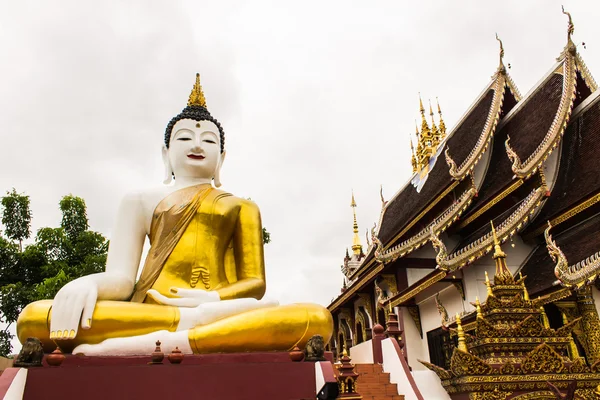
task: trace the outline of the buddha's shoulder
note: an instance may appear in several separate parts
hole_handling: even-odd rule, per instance
[[[237,208],[241,209],[254,210],[258,211],[258,206],[252,200],[238,197],[226,191],[221,190],[217,189],[213,189],[212,196],[225,206],[229,208]]]

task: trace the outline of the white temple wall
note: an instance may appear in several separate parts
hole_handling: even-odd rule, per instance
[[[422,364],[417,361],[417,358],[426,361],[430,361],[429,354],[429,350],[427,338],[427,332],[441,327],[441,317],[437,309],[434,296],[432,296],[418,303],[421,317],[421,324],[423,331],[423,339],[419,337],[420,342],[413,345],[409,342],[408,347],[409,365],[415,370],[422,370],[426,369]],[[463,302],[459,293],[455,287],[451,284],[440,291],[440,300],[450,316],[463,311]],[[413,328],[415,325],[413,320],[409,317],[408,321],[405,321],[405,331],[407,327],[406,324],[412,324]],[[412,352],[416,352],[419,356],[415,356]]]
[[[427,268],[406,268],[407,277],[407,281],[409,286],[413,284],[421,279],[431,273],[432,270]]]
[[[429,354],[426,336],[422,340],[413,320],[407,310],[403,308],[402,315],[404,326],[404,331],[406,342],[405,344],[407,349],[408,363],[413,369],[422,369],[425,367],[417,361],[418,359],[425,360],[429,360]]]

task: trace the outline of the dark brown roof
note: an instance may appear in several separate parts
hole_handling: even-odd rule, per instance
[[[444,155],[440,154],[420,193],[417,192],[415,187],[409,183],[387,206],[379,233],[379,238],[385,245],[412,220],[432,201],[448,187],[452,182],[447,164],[444,159]],[[455,162],[459,165],[465,160],[476,143],[484,128],[493,99],[494,92],[491,88],[479,101],[448,140],[447,145]]]
[[[482,186],[479,191],[477,201],[462,219],[466,219],[512,183],[514,174],[511,168],[511,163],[506,153],[505,142],[509,135],[511,139],[509,143],[523,161],[528,158],[537,148],[545,136],[553,121],[561,99],[562,93],[563,74],[552,74],[533,95],[528,98],[505,125],[495,134],[490,163]]]
[[[600,191],[600,98],[597,98],[592,105],[572,121],[565,132],[562,147],[558,176],[550,197],[544,206],[540,214],[536,217],[537,225],[541,224],[592,195]]]
[[[565,255],[570,265],[574,265],[600,250],[600,214],[597,215],[566,231],[557,236],[553,235],[553,238]],[[549,288],[557,279],[554,274],[554,270],[555,264],[550,257],[544,243],[539,245],[534,251],[532,255],[527,261],[521,271],[527,278],[525,282],[530,293],[534,294]]]

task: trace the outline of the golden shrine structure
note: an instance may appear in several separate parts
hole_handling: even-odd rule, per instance
[[[403,373],[415,380],[412,393],[405,392],[406,399],[513,399],[600,398],[600,286],[595,280],[600,271],[600,166],[600,97],[596,84],[572,40],[574,27],[570,14],[563,11],[568,19],[566,44],[547,74],[523,97],[503,64],[504,48],[500,39],[499,65],[488,83],[453,130],[447,130],[439,108],[437,125],[430,105],[430,124],[420,100],[421,124],[415,146],[411,141],[413,177],[389,201],[382,200],[380,219],[368,237],[365,251],[361,246],[343,261],[344,284],[341,292],[328,307],[334,318],[334,333],[328,347],[337,355],[346,347],[355,363],[370,363],[376,356],[367,351],[376,326],[398,316],[402,353],[408,366]]]

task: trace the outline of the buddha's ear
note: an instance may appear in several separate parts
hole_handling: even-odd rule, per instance
[[[164,144],[162,147],[162,156],[164,167],[165,174],[164,177],[163,182],[166,186],[167,185],[171,183],[173,178],[173,173],[172,169],[168,155],[168,150],[167,148]]]
[[[221,185],[220,175],[220,171],[226,155],[227,154],[224,150],[221,154],[220,159],[215,171],[214,180],[215,187],[219,188],[222,184]]]

